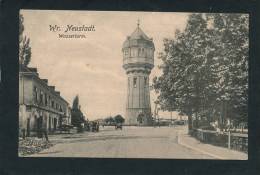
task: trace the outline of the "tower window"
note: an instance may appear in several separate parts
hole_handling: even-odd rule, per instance
[[[133,85],[136,89],[137,85],[137,79],[138,78],[134,77],[133,81]]]
[[[147,77],[144,77],[144,85],[146,88],[147,84]]]
[[[142,48],[141,53],[142,57],[144,54],[144,48]]]
[[[128,56],[129,52],[128,50],[129,49],[125,50],[125,56]]]
[[[133,57],[135,56],[135,49],[133,47],[130,51],[130,56]]]
[[[139,48],[138,51],[138,56],[144,56],[145,55],[144,52],[144,48]]]

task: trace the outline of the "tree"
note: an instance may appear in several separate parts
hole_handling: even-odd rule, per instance
[[[110,125],[115,122],[113,117],[110,116],[110,117],[105,118],[106,125],[107,124],[109,124]]]
[[[28,66],[28,65],[31,60],[31,54],[30,39],[27,37],[23,35],[24,27],[23,23],[24,19],[22,15],[20,13],[19,18],[19,64],[22,66]]]
[[[77,127],[81,127],[81,124],[85,122],[84,116],[82,112],[81,111],[79,103],[79,99],[78,95],[74,98],[73,103],[71,114],[71,121],[72,125],[73,125]]]
[[[171,111],[174,110],[181,112],[185,114],[189,117],[189,121],[191,121],[192,113],[197,121],[199,117],[199,112],[202,105],[202,97],[205,96],[203,88],[203,83],[205,82],[203,79],[203,75],[205,75],[205,56],[203,53],[206,47],[206,40],[205,42],[206,35],[207,25],[205,20],[201,14],[193,14],[189,17],[185,31],[182,34],[180,31],[176,31],[175,36],[175,40],[164,40],[164,46],[165,48],[164,53],[160,53],[160,57],[164,63],[161,67],[163,70],[163,76],[154,79],[154,86],[157,91],[157,93],[160,92],[159,98],[160,105],[162,109]],[[189,122],[189,127],[191,130],[191,122]]]
[[[72,109],[77,110],[75,109],[79,109],[79,98],[77,94],[73,101]]]
[[[114,121],[117,123],[124,123],[125,119],[119,114],[120,115],[116,115],[114,118]]]
[[[221,65],[219,71],[221,78],[218,83],[219,83],[221,87],[220,96],[218,100],[226,105],[225,117],[230,119],[234,125],[236,125],[241,122],[247,122],[248,100],[248,69],[249,47],[249,20],[248,15],[244,14],[217,14],[213,16],[215,33],[218,38],[216,42],[220,57],[219,57]]]
[[[189,120],[189,130],[193,127],[199,127],[203,125],[208,125],[215,120],[214,116],[218,115],[223,116],[221,104],[226,103],[228,114],[232,121],[244,121],[247,117],[247,86],[248,68],[247,64],[248,56],[248,16],[239,14],[191,14],[188,19],[186,27],[183,32],[176,30],[174,39],[164,39],[164,51],[159,54],[159,58],[162,60],[163,64],[159,67],[163,73],[160,77],[153,78],[153,86],[156,92],[159,94],[158,99],[160,105],[163,110],[173,111],[177,111],[188,116]]]

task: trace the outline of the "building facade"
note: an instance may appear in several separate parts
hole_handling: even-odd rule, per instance
[[[154,66],[154,53],[155,49],[153,39],[148,37],[141,29],[138,22],[137,27],[133,33],[129,36],[127,38],[123,44],[122,53],[123,51],[123,68],[125,69],[127,76],[127,94],[125,123],[129,125],[152,125],[152,118],[150,100],[149,76],[151,71]]]
[[[71,124],[71,113],[69,103],[60,96],[60,92],[56,91],[54,86],[48,86],[48,80],[39,78],[36,68],[32,68],[22,67],[19,73],[19,124],[20,134],[24,133],[28,136],[38,135],[42,129],[46,130],[50,133],[56,131],[60,125],[65,124]]]

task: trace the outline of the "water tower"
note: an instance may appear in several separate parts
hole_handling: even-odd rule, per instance
[[[152,119],[150,99],[149,78],[150,73],[154,66],[154,53],[155,49],[153,39],[148,37],[141,29],[138,21],[137,27],[133,33],[129,37],[128,35],[125,41],[124,41],[122,50],[123,54],[123,68],[125,69],[127,76],[127,88],[126,115],[126,119],[125,123],[131,125],[152,125]]]

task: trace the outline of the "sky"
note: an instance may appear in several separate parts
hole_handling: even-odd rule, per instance
[[[123,60],[122,53],[122,45],[126,38],[136,29],[138,18],[140,21],[140,27],[148,36],[153,38],[155,49],[154,59],[155,65],[150,75],[150,86],[154,77],[160,75],[161,71],[157,67],[162,63],[158,58],[158,53],[163,51],[163,38],[174,38],[175,29],[184,30],[188,15],[187,13],[159,12],[137,12],[93,11],[66,11],[36,10],[21,10],[20,12],[24,18],[24,35],[30,38],[30,43],[32,54],[31,62],[28,67],[37,67],[40,78],[44,78],[48,79],[49,85],[54,85],[57,91],[60,91],[62,97],[68,101],[72,107],[74,96],[79,95],[79,101],[82,111],[88,119],[92,120],[118,114],[124,115],[125,111],[127,84],[127,77],[125,71],[122,67]],[[88,26],[95,25],[95,31],[65,32],[67,25],[81,26],[83,25]],[[59,34],[84,34],[87,38],[59,38]],[[154,102],[157,96],[155,92],[151,91],[151,110],[154,111]],[[56,25],[60,27],[60,31],[54,32],[50,30],[50,25]],[[159,112],[160,117],[170,118],[169,112]]]

